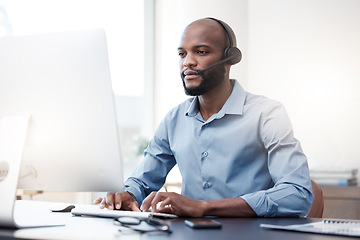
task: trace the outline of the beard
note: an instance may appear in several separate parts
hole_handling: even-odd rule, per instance
[[[201,74],[202,78],[202,80],[199,85],[200,86],[192,87],[186,87],[185,80],[184,81],[185,75],[181,71],[181,76],[185,93],[186,95],[193,96],[197,96],[202,95],[207,93],[218,86],[224,81],[225,75],[226,70],[224,65],[222,64],[206,71],[205,73]]]

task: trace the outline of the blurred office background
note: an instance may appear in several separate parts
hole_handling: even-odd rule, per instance
[[[232,68],[231,77],[238,79],[245,89],[253,93],[263,95],[281,101],[285,106],[295,129],[295,135],[301,142],[311,169],[350,169],[359,168],[360,108],[360,21],[360,1],[356,0],[136,0],[129,1],[118,0],[0,0],[0,37],[95,28],[104,28],[107,34],[110,66],[119,119],[120,133],[125,165],[125,176],[129,175],[141,159],[141,152],[167,111],[187,98],[184,93],[179,73],[177,50],[181,34],[185,26],[196,19],[209,16],[221,19],[229,24],[237,34],[237,44],[243,53],[243,60]],[[182,180],[176,169],[170,174],[169,183],[177,183]]]

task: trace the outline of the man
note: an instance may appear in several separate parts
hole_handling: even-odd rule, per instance
[[[154,212],[172,213],[181,216],[201,217],[210,215],[248,217],[259,216],[268,217],[291,216],[305,216],[310,208],[313,198],[307,160],[301,149],[300,144],[293,136],[292,126],[282,105],[275,101],[245,92],[237,81],[229,79],[230,66],[241,59],[241,53],[227,53],[228,49],[240,51],[233,45],[236,41],[234,33],[228,25],[217,19],[207,18],[195,21],[188,26],[183,33],[178,51],[180,58],[180,68],[185,92],[193,97],[171,110],[159,126],[144,155],[144,159],[129,179],[125,183],[125,191],[118,193],[108,193],[106,197],[95,200],[93,204],[100,204],[100,208],[146,211],[151,207]],[[168,173],[177,163],[182,176],[182,194],[163,192],[158,192],[164,183]]]

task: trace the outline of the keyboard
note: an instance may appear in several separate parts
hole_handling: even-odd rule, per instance
[[[150,212],[140,212],[121,210],[116,210],[100,209],[98,205],[78,205],[73,209],[72,208],[71,213],[75,216],[86,216],[99,217],[112,218],[125,217],[146,218],[154,218],[171,219],[179,217],[173,214],[160,213]]]

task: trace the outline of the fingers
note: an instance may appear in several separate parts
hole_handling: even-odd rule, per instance
[[[113,210],[114,208],[114,198],[115,194],[110,192],[108,192],[106,196],[106,199],[104,203],[104,201],[101,203],[105,205],[103,206],[109,209],[109,210]],[[101,209],[101,206],[100,207]]]
[[[148,211],[151,206],[153,211],[162,211],[171,203],[171,199],[168,193],[153,192],[144,200],[142,205],[140,208],[134,197],[130,193],[126,192],[120,192],[114,193],[108,192],[105,198],[99,198],[94,200],[93,204],[100,204],[100,209],[106,208],[110,210],[118,209],[122,209],[136,211]],[[157,205],[160,201],[161,203],[158,209]],[[171,211],[171,209],[168,210]]]
[[[140,211],[139,206],[139,205],[136,200],[136,198],[130,193],[125,191],[123,192],[111,193],[107,193],[106,197],[102,198],[97,198],[99,199],[94,200],[93,204],[99,204],[100,208],[102,209],[106,208],[110,210],[114,210],[114,209],[118,210],[120,209],[136,211]]]
[[[162,192],[153,192],[146,197],[143,202],[140,208],[138,204],[134,195],[128,192],[124,191],[125,192],[111,193],[107,193],[106,198],[99,198],[93,201],[94,204],[100,204],[100,208],[106,208],[110,210],[119,209],[129,210],[136,211],[148,211],[151,206],[153,212],[171,213],[180,216],[202,216],[202,213],[198,211],[198,201],[189,198],[176,193]]]
[[[133,211],[140,212],[141,211],[137,202],[134,202],[134,203],[130,205],[130,209]]]
[[[99,198],[93,201],[93,205],[97,205],[97,204],[101,203],[101,202],[103,198]]]
[[[162,201],[158,209],[158,210],[162,210],[161,211],[165,208],[171,208],[171,198],[167,197],[166,199]]]
[[[106,198],[102,198],[102,200],[100,204],[100,209],[104,209],[105,208],[107,204],[106,203]]]
[[[115,204],[114,202],[115,206],[115,209],[121,209],[122,202],[121,193],[117,192],[115,195]]]
[[[151,204],[152,211],[157,212],[162,212],[165,207],[170,204],[171,204],[172,200],[172,193],[164,192],[157,192],[153,198]],[[158,203],[160,203],[159,207],[158,204]]]
[[[151,207],[153,212],[162,212],[171,213],[172,211],[171,202],[172,204],[172,197],[174,197],[171,193],[161,192],[153,192],[144,200],[140,209],[143,211],[147,211]]]
[[[166,207],[162,209],[158,209],[157,212],[163,213],[172,214],[178,215],[178,213],[171,207]]]
[[[143,211],[145,212],[148,211],[150,207],[153,200],[153,199],[157,193],[158,192],[153,192],[144,199],[142,204],[140,208],[142,212]]]
[[[104,209],[105,207],[108,208],[108,204],[106,198],[99,198],[95,200],[94,200],[93,204],[96,205],[98,205],[99,203],[100,209]]]

